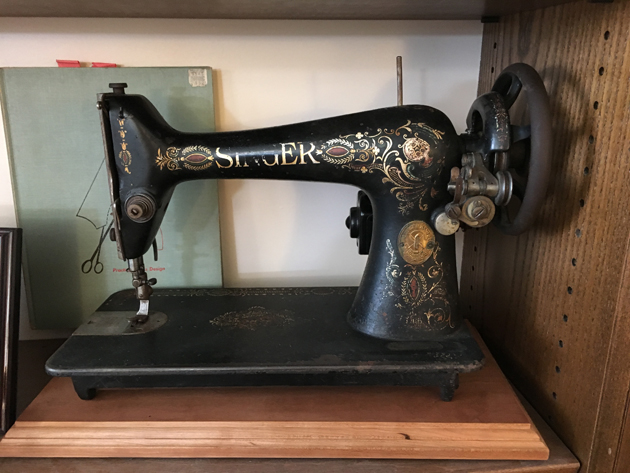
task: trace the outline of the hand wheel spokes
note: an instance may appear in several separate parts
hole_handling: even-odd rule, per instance
[[[506,208],[498,209],[496,224],[506,234],[517,235],[528,229],[534,222],[539,212],[547,190],[551,166],[552,138],[551,116],[548,96],[541,78],[531,66],[524,64],[513,64],[501,72],[494,85],[492,91],[501,94],[510,118],[510,143],[508,168],[513,180],[513,195],[521,201],[521,205],[513,219],[510,219]],[[525,92],[524,101],[519,99]],[[520,121],[525,123],[515,123]]]

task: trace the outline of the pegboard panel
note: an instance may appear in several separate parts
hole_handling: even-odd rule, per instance
[[[545,204],[535,227],[519,237],[502,236],[493,226],[466,232],[462,267],[461,292],[463,310],[479,330],[510,378],[576,454],[583,465],[582,472],[625,471],[620,463],[624,455],[622,436],[630,374],[630,261],[629,254],[630,215],[628,208],[630,186],[630,1],[610,3],[574,3],[505,17],[484,27],[479,92],[487,93],[503,68],[514,62],[524,62],[533,66],[542,76],[550,96],[553,116],[554,151],[551,181]]]

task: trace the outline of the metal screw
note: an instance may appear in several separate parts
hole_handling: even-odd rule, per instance
[[[475,219],[479,219],[485,217],[487,214],[485,207],[480,205],[476,205],[473,209],[472,211],[472,215]]]
[[[461,215],[462,212],[460,207],[451,203],[452,204],[447,204],[445,209],[448,217],[455,220],[458,220]]]
[[[486,217],[489,213],[487,207],[481,202],[477,201],[472,204],[472,208],[470,211],[469,215],[474,219],[478,220]]]

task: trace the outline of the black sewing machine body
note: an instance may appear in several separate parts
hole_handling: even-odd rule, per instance
[[[530,68],[505,78],[501,90],[479,98],[472,107],[467,132],[459,137],[449,119],[439,110],[424,106],[401,106],[279,127],[235,132],[198,134],[178,132],[168,125],[145,97],[125,94],[120,85],[99,97],[115,225],[112,232],[121,258],[128,260],[141,310],[133,316],[130,293],[113,295],[95,314],[89,328],[81,328],[47,364],[49,374],[72,377],[82,398],[91,398],[100,387],[268,384],[440,384],[443,399],[450,399],[457,385],[457,373],[481,368],[484,358],[458,310],[454,233],[460,221],[471,226],[488,224],[494,216],[494,205],[506,205],[513,190],[507,155],[513,135],[526,135],[510,125],[507,110],[520,90],[519,79],[536,73]],[[327,288],[299,290],[245,290],[239,299],[232,290],[208,292],[201,303],[196,292],[158,290],[151,300],[153,312],[147,311],[155,280],[147,280],[142,257],[150,249],[177,184],[191,179],[299,179],[347,184],[360,188],[359,202],[348,221],[352,236],[358,237],[360,252],[369,254],[361,284],[356,291]],[[170,353],[173,344],[189,347],[173,363],[159,353]],[[108,362],[103,352],[119,353]],[[235,348],[247,342],[250,351]]]
[[[446,189],[452,167],[457,165],[463,147],[449,119],[442,113],[430,107],[418,106],[395,107],[316,121],[250,131],[207,134],[182,133],[172,129],[144,97],[127,95],[104,95],[109,114],[121,204],[147,197],[154,200],[155,214],[148,222],[133,221],[125,211],[121,214],[122,252],[129,259],[140,257],[147,252],[158,230],[175,186],[186,180],[219,178],[300,180],[334,182],[355,185],[368,195],[373,210],[373,230],[366,270],[347,320],[354,328],[373,336],[393,340],[433,339],[458,328],[463,323],[457,309],[457,286],[453,237],[436,234],[430,225],[431,214],[451,198]]]

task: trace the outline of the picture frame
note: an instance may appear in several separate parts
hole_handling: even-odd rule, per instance
[[[18,342],[21,270],[21,256],[22,228],[0,228],[0,338],[2,345],[0,351],[0,360],[2,367],[0,374],[0,436],[4,436],[16,420],[17,382],[17,354]]]

